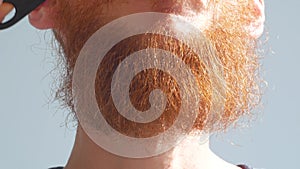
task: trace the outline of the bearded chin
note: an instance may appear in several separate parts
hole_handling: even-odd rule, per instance
[[[194,130],[209,131],[221,130],[226,128],[235,122],[240,117],[244,115],[251,114],[251,110],[259,104],[260,97],[258,69],[258,58],[255,51],[256,41],[248,35],[242,26],[236,26],[238,21],[242,23],[246,19],[242,18],[228,20],[225,15],[217,20],[213,21],[212,25],[203,33],[211,43],[216,53],[217,58],[222,66],[226,89],[224,109],[215,115],[213,119],[209,118],[210,114],[210,107],[212,103],[212,86],[222,84],[213,84],[207,73],[207,69],[198,55],[193,55],[185,45],[174,39],[156,34],[147,34],[131,37],[115,46],[107,53],[105,58],[99,66],[95,82],[95,90],[98,106],[106,120],[114,129],[128,136],[144,138],[154,136],[170,128],[175,121],[182,103],[182,98],[180,94],[180,88],[172,76],[158,69],[150,69],[142,71],[135,76],[130,84],[129,93],[131,104],[138,110],[142,112],[148,110],[151,106],[149,99],[152,91],[158,89],[162,91],[165,95],[167,100],[164,111],[161,116],[149,124],[135,123],[121,116],[118,112],[113,102],[111,94],[111,85],[112,79],[119,64],[128,56],[136,51],[149,48],[158,48],[167,50],[181,58],[185,63],[191,67],[192,72],[196,72],[197,84],[199,87],[199,91],[191,91],[200,93],[201,98],[198,115],[193,128]],[[59,29],[53,32],[61,47],[65,64],[62,74],[63,81],[57,91],[56,98],[69,107],[76,117],[76,112],[74,108],[74,99],[72,93],[72,81],[73,73],[77,58],[82,48],[89,37],[107,22],[103,19],[97,20],[94,16],[90,15],[82,16],[67,10],[63,15],[65,19],[59,18]],[[67,2],[62,9],[69,9]],[[134,65],[129,65],[128,69],[135,69]],[[74,19],[75,15],[83,18]],[[235,10],[231,15],[237,15]],[[240,17],[247,14],[240,13]],[[85,13],[93,13],[85,11]]]

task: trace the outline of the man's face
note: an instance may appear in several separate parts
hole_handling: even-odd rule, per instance
[[[194,129],[205,130],[213,130],[224,129],[233,123],[241,116],[249,113],[258,103],[260,95],[257,71],[258,71],[258,58],[256,54],[256,37],[261,34],[262,10],[259,10],[258,1],[241,1],[237,0],[227,1],[173,0],[147,0],[143,1],[131,0],[126,1],[120,0],[104,0],[74,1],[62,0],[58,2],[58,14],[55,20],[55,28],[54,33],[61,46],[66,61],[66,65],[63,73],[63,82],[56,96],[73,109],[72,84],[72,77],[77,58],[81,49],[90,36],[100,28],[114,19],[131,14],[141,12],[159,12],[182,15],[194,25],[198,27],[210,41],[217,52],[217,56],[222,64],[223,74],[226,84],[225,109],[220,111],[219,118],[208,120],[210,106],[212,99],[212,84],[203,65],[197,56],[189,56],[187,49],[183,47],[179,42],[174,41],[158,36],[141,36],[130,39],[125,43],[121,44],[111,53],[109,59],[110,65],[104,68],[99,68],[96,80],[96,95],[98,103],[103,110],[112,111],[113,107],[109,92],[110,88],[109,83],[114,69],[113,65],[121,61],[117,56],[126,55],[141,48],[144,45],[151,47],[163,47],[171,51],[175,54],[184,54],[185,63],[192,66],[194,72],[198,72],[197,77],[197,82],[200,87],[201,99],[198,117],[194,125]],[[132,103],[138,110],[145,111],[151,106],[148,101],[149,93],[154,89],[158,88],[164,91],[168,97],[169,105],[166,109],[168,116],[161,116],[153,125],[164,125],[167,129],[176,117],[176,113],[180,106],[181,102],[178,87],[171,77],[157,70],[151,70],[143,72],[136,76],[131,84],[130,97]],[[126,120],[120,120],[120,116],[112,113],[106,116],[111,122],[118,121],[117,126],[126,134],[143,137],[151,136],[138,131],[150,130],[154,128],[130,123]],[[108,74],[104,75],[101,69],[105,69]],[[148,133],[161,132],[161,131],[154,130]],[[177,31],[185,31],[177,28],[173,28]],[[169,25],[173,25],[172,20]]]

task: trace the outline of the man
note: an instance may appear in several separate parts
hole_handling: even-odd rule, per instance
[[[198,142],[204,136],[198,132],[214,132],[224,130],[236,122],[242,116],[250,114],[252,109],[259,103],[260,98],[258,68],[258,57],[256,53],[257,38],[262,34],[264,21],[264,2],[260,0],[247,0],[243,1],[233,0],[217,0],[213,1],[197,0],[93,0],[86,1],[74,0],[46,0],[41,6],[29,15],[30,24],[39,29],[52,29],[56,38],[60,45],[60,52],[63,56],[65,64],[62,74],[63,83],[55,96],[71,109],[78,121],[78,130],[73,150],[65,169],[196,169],[231,169],[246,168],[246,166],[236,166],[221,159],[210,150],[208,141]],[[212,71],[199,56],[191,54],[186,46],[176,39],[165,36],[157,35],[166,32],[162,29],[155,34],[146,34],[134,37],[113,47],[108,53],[104,64],[100,64],[95,81],[95,96],[100,109],[106,120],[116,130],[125,135],[135,138],[147,138],[167,131],[176,119],[178,111],[184,102],[179,89],[189,91],[189,88],[180,88],[173,78],[157,69],[144,71],[135,76],[130,85],[130,100],[133,105],[142,112],[147,110],[153,105],[149,101],[150,93],[155,89],[161,89],[166,93],[168,102],[166,106],[167,116],[161,116],[150,125],[143,125],[139,123],[134,123],[123,118],[119,115],[115,115],[113,99],[110,93],[112,78],[119,63],[125,60],[119,56],[127,56],[138,50],[150,47],[164,49],[179,56],[192,70],[196,77],[197,91],[190,89],[193,95],[200,95],[201,99],[196,119],[188,136],[173,147],[164,152],[151,156],[134,158],[112,152],[101,146],[88,130],[80,116],[84,110],[88,114],[88,106],[78,110],[75,91],[78,84],[73,81],[76,75],[76,66],[82,50],[95,32],[116,19],[132,14],[152,12],[181,16],[199,29],[210,43],[213,49],[211,53],[215,54],[219,62],[213,63],[214,67],[222,66],[222,80],[215,84],[210,75],[217,76]],[[213,86],[220,86],[224,91],[224,108],[214,112],[210,111],[214,102],[220,101],[213,99]],[[173,19],[166,21],[169,29],[180,33],[185,31],[186,27],[175,27],[176,23]],[[3,5],[0,9],[0,19],[10,10]],[[190,107],[196,104],[192,98],[188,98]],[[196,45],[198,39],[196,34],[194,39]],[[208,57],[213,57],[207,50]],[[186,75],[178,78],[187,79]],[[165,127],[154,128],[158,125]],[[158,148],[160,143],[155,142]],[[156,50],[153,55],[158,55]],[[105,65],[104,69],[101,65]]]

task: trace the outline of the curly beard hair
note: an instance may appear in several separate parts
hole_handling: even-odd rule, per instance
[[[212,17],[210,26],[204,31],[204,35],[209,39],[216,51],[218,59],[222,62],[223,74],[226,84],[226,88],[225,105],[224,110],[214,117],[216,118],[208,120],[210,106],[212,98],[211,91],[211,82],[204,67],[196,56],[190,56],[186,55],[182,56],[185,63],[191,66],[193,72],[197,72],[197,82],[200,87],[200,92],[202,97],[199,109],[199,114],[194,125],[194,130],[217,131],[224,130],[236,123],[239,118],[246,115],[251,115],[253,110],[260,103],[261,95],[260,85],[261,79],[259,75],[259,57],[256,50],[257,46],[257,40],[249,35],[249,25],[257,19],[257,12],[254,5],[248,1],[227,1],[215,0],[209,2],[207,6],[201,6],[201,10],[212,12]],[[79,52],[89,37],[102,26],[114,18],[114,16],[105,16],[104,14],[108,9],[111,2],[107,2],[103,0],[93,0],[93,2],[83,5],[79,2],[77,3],[61,0],[58,6],[60,7],[58,16],[56,21],[57,29],[54,30],[55,37],[60,45],[60,53],[64,64],[62,69],[60,78],[62,81],[56,95],[56,99],[60,100],[64,106],[69,107],[76,117],[76,113],[74,109],[74,99],[72,95],[72,79],[73,71]],[[168,128],[174,120],[177,111],[180,106],[180,94],[178,94],[178,87],[172,78],[168,75],[163,73],[158,70],[150,70],[137,75],[131,84],[130,98],[133,105],[139,110],[146,110],[149,108],[148,97],[140,97],[147,96],[154,89],[159,88],[164,91],[167,95],[169,103],[165,111],[168,112],[168,116],[162,116],[152,124],[155,125],[165,126],[158,131],[151,131],[151,127],[147,127],[150,133],[160,132]],[[105,76],[101,75],[101,68],[99,68],[96,83],[104,84],[95,89],[99,106],[103,105],[102,110],[112,111],[113,107],[108,91],[111,90],[104,85],[110,82],[111,74]],[[116,128],[121,130],[128,135],[143,137],[150,136],[140,131],[145,131],[145,126],[131,123],[125,120],[121,120],[118,115],[108,115],[107,116],[110,122],[117,121]],[[143,45],[145,41],[134,38],[125,44],[120,44],[116,53],[127,54]],[[186,52],[181,45],[169,39],[163,39],[171,46],[177,46],[169,50],[177,54]],[[151,46],[166,45],[157,43],[164,37],[155,36],[148,37],[147,43]],[[120,62],[120,58],[115,55],[111,54],[109,62],[114,63]],[[175,8],[168,8],[161,12],[175,13]],[[189,0],[178,1],[174,0],[174,4],[179,5]],[[105,70],[114,70],[113,66],[106,66]],[[133,43],[137,40],[141,40],[139,44]],[[189,10],[198,10],[194,7]],[[155,6],[159,6],[158,1]]]

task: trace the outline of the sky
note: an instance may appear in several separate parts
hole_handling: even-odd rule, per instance
[[[30,26],[26,18],[12,28],[0,32],[0,164],[0,168],[21,169],[46,169],[53,166],[61,166],[65,165],[72,149],[76,128],[66,119],[69,112],[65,109],[61,109],[58,103],[53,102],[53,87],[56,83],[55,78],[56,58],[53,54],[51,31],[39,31]],[[266,0],[266,11],[267,19],[265,36],[269,40],[263,45],[265,55],[261,62],[263,66],[263,76],[268,83],[263,99],[263,105],[254,122],[248,127],[233,129],[225,133],[214,134],[211,138],[211,149],[224,159],[235,164],[247,164],[257,168],[266,169],[274,169],[291,168],[300,169],[298,164],[300,148],[300,74],[300,60],[299,47],[300,32],[299,11],[300,1],[294,0],[274,1]]]

